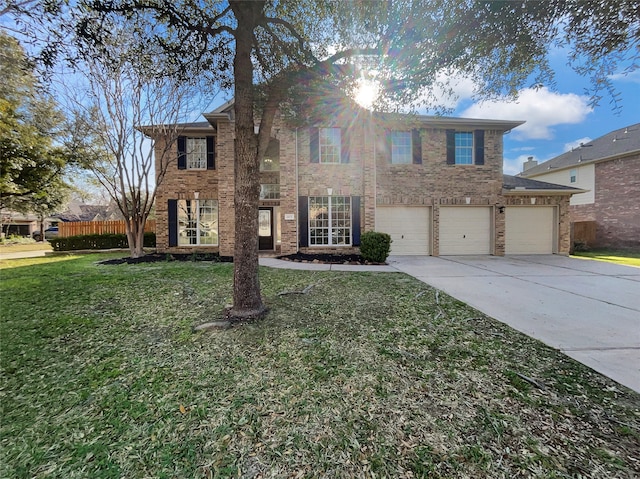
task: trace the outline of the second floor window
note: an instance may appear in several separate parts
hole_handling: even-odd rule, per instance
[[[468,165],[473,164],[473,134],[470,132],[455,132],[455,164],[466,164]]]
[[[413,161],[412,138],[411,132],[406,131],[394,131],[390,133],[391,153],[391,164],[411,164]]]
[[[447,164],[456,165],[485,165],[485,154],[484,150],[485,142],[485,130],[464,131],[446,130],[446,155]]]
[[[577,181],[577,170],[575,169],[571,169],[570,172],[570,183],[576,183]]]
[[[213,136],[199,137],[190,137],[180,136],[177,140],[177,145],[178,161],[177,163],[178,169],[199,170],[211,170],[215,169],[215,139]]]
[[[319,128],[319,163],[341,163],[341,128]]]
[[[187,138],[186,143],[187,169],[206,169],[207,165],[207,151],[206,138]]]

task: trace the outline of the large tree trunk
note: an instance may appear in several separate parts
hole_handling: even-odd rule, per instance
[[[238,23],[236,34],[236,52],[234,62],[235,90],[235,190],[234,198],[235,222],[234,277],[233,306],[230,312],[231,319],[250,319],[262,317],[266,310],[261,298],[258,271],[258,228],[259,180],[259,165],[256,136],[254,132],[253,77],[253,69],[251,55],[252,50],[253,30],[264,6],[264,2],[230,2]]]

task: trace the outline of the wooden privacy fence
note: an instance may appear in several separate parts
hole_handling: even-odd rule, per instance
[[[62,222],[58,223],[59,233],[58,237],[66,237],[79,235],[102,234],[126,234],[126,225],[124,220],[118,220],[116,221],[97,221],[75,222]],[[155,232],[156,224],[156,220],[147,220],[145,227],[145,232]]]

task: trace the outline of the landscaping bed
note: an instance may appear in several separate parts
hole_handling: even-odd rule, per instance
[[[365,261],[359,254],[317,254],[295,253],[296,254],[284,255],[277,258],[288,261],[307,263],[341,264],[359,265],[370,264],[385,264],[383,263],[373,263]]]

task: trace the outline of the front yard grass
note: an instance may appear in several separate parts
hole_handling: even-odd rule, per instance
[[[95,261],[113,256],[103,254],[6,261],[0,265],[0,478],[210,478],[307,477],[560,478],[571,477],[628,478],[640,476],[640,396],[534,340],[403,274],[320,272],[261,269],[261,285],[270,313],[264,321],[215,332],[192,333],[191,326],[216,319],[231,300],[232,265],[203,262],[100,265]],[[287,291],[301,291],[313,284],[306,294],[278,294]]]
[[[621,250],[614,250],[604,249],[602,250],[596,250],[580,252],[574,252],[573,256],[609,262],[624,265],[640,267],[640,252]]]

